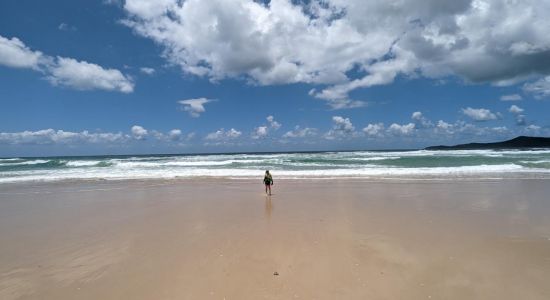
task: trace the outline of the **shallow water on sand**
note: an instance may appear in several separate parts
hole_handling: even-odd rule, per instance
[[[355,180],[278,180],[272,197],[265,196],[261,182],[246,180],[192,179],[194,180],[32,183],[5,184],[0,192],[0,299],[316,299],[550,299],[550,208],[548,180],[377,181]]]

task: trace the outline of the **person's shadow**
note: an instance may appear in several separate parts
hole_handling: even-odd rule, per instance
[[[266,195],[265,206],[265,215],[267,219],[271,219],[272,211],[273,211],[273,207],[271,197],[272,196]]]

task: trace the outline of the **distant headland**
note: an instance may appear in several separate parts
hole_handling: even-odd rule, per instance
[[[488,143],[476,143],[460,144],[452,146],[446,146],[442,145],[436,146],[431,146],[424,149],[427,150],[459,150],[482,149],[501,149],[534,148],[550,148],[550,137],[540,137],[518,136],[518,137],[508,140],[500,142]]]

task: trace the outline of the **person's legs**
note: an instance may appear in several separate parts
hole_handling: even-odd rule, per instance
[[[271,185],[267,185],[267,186],[269,190],[269,195],[271,195]]]
[[[265,190],[266,194],[268,194],[268,190],[269,186],[268,184],[265,184]]]

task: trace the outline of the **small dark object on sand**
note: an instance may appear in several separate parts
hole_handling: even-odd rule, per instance
[[[278,276],[280,274],[278,272],[274,272],[273,274],[274,276]]]

